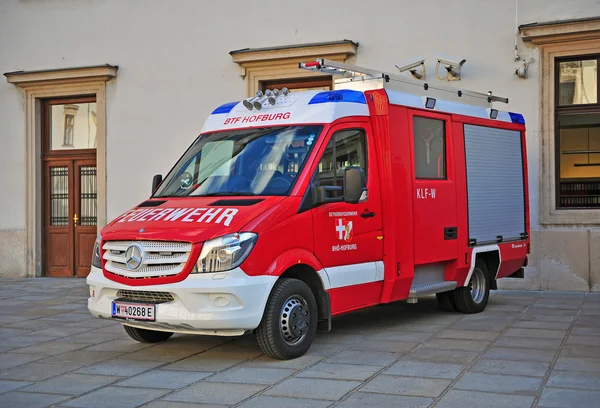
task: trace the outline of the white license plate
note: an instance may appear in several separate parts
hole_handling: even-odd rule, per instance
[[[136,320],[155,321],[155,305],[151,304],[144,304],[121,302],[112,302],[112,317],[129,319]]]

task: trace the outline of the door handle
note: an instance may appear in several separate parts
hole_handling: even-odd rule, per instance
[[[77,214],[75,214],[73,218],[74,225],[75,227],[77,226],[77,222],[79,218],[78,219]]]
[[[363,218],[367,218],[374,217],[376,215],[375,212],[363,212],[360,216]]]

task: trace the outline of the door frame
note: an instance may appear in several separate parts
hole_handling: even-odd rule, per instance
[[[98,207],[98,231],[106,224],[107,216],[106,189],[106,83],[116,77],[118,67],[109,65],[98,66],[40,71],[18,72],[5,74],[7,81],[23,89],[24,93],[25,121],[26,194],[25,209],[26,224],[25,261],[25,277],[42,277],[42,246],[41,242],[42,230],[41,187],[42,183],[41,138],[41,99],[58,98],[83,95],[95,95],[97,107],[97,146],[96,150]]]
[[[89,160],[95,162],[97,173],[97,148],[89,149],[50,150],[50,140],[52,136],[51,120],[49,115],[50,107],[54,105],[60,105],[82,103],[96,103],[95,97],[91,95],[74,96],[40,99],[41,141],[40,139],[42,168],[41,183],[41,266],[40,276],[48,277],[46,245],[47,234],[47,228],[51,228],[50,223],[50,204],[48,200],[49,190],[49,171],[50,166],[61,163],[69,168],[69,182],[68,227],[69,243],[71,247],[69,264],[71,269],[71,277],[78,277],[78,252],[77,231],[72,222],[72,215],[79,213],[79,196],[80,190],[79,171],[80,163]],[[98,195],[97,193],[96,204],[98,209]]]

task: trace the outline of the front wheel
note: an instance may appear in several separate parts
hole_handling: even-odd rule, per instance
[[[487,305],[489,298],[490,289],[491,285],[491,281],[487,267],[485,263],[482,259],[477,259],[476,263],[469,282],[468,286],[455,289],[454,292],[454,300],[457,308],[460,312],[467,313],[478,313],[483,311]]]
[[[167,332],[144,329],[123,325],[126,332],[131,338],[139,342],[144,343],[154,343],[161,342],[165,341],[170,338],[173,334],[172,332]]]
[[[264,353],[274,358],[285,360],[299,357],[305,354],[310,347],[316,333],[318,316],[316,300],[308,285],[298,279],[284,278],[276,283],[268,299],[262,321],[257,329],[257,340]]]

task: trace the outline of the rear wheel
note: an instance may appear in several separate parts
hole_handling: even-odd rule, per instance
[[[272,357],[284,360],[296,358],[305,354],[310,347],[316,333],[318,316],[316,300],[309,286],[297,279],[284,278],[278,281],[270,294],[261,323],[257,329],[257,340],[264,353]]]
[[[165,341],[170,338],[173,334],[172,332],[154,331],[155,330],[142,329],[124,325],[123,327],[128,335],[133,339],[139,342],[146,343],[154,343],[161,342]]]
[[[454,292],[454,300],[457,308],[460,312],[467,313],[478,313],[483,311],[488,303],[491,283],[491,281],[487,267],[484,261],[478,258],[473,271],[468,286],[455,289]]]
[[[436,296],[439,309],[448,312],[457,312],[456,304],[455,304],[453,291],[448,291],[446,292],[436,293]]]

